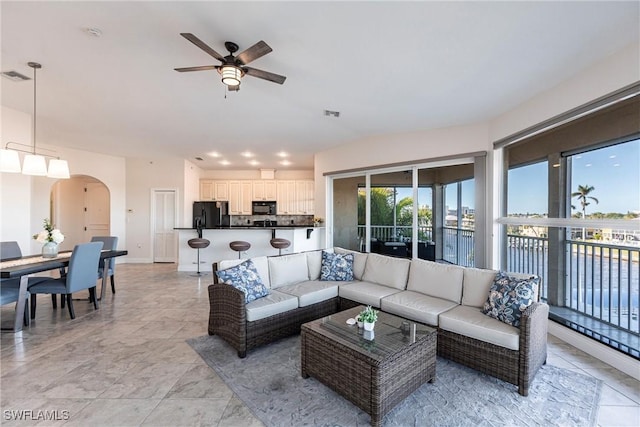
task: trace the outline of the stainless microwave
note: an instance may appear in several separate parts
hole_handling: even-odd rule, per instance
[[[252,215],[276,215],[276,201],[253,201],[252,204]]]

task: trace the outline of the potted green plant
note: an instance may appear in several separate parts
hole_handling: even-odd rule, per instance
[[[367,331],[372,331],[377,320],[377,315],[378,311],[374,309],[370,306],[368,306],[359,314],[358,318],[363,322],[364,328]]]

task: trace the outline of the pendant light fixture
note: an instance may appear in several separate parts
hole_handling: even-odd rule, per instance
[[[33,114],[33,126],[32,147],[17,143],[12,142],[8,142],[4,149],[0,149],[0,172],[21,172],[26,175],[41,176],[45,176],[53,178],[66,179],[70,178],[67,160],[62,160],[55,156],[44,154],[38,154],[36,147],[36,123],[37,119],[36,112],[36,104],[37,100],[36,91],[36,70],[42,68],[41,64],[34,62],[28,62],[28,66],[34,69]],[[26,153],[24,157],[22,168],[20,170],[18,151]],[[10,144],[28,147],[29,150],[8,147]],[[49,162],[48,170],[45,157],[53,157]]]

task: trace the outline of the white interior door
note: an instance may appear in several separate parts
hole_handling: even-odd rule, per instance
[[[84,242],[89,242],[93,236],[106,236],[110,235],[110,205],[109,192],[105,185],[101,183],[94,183],[88,182],[85,187],[85,217]]]
[[[177,246],[176,233],[174,229],[176,222],[176,192],[173,190],[154,190],[153,195],[153,205],[154,209],[153,216],[153,262],[176,262],[177,258]]]

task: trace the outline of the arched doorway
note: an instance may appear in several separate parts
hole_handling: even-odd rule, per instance
[[[52,185],[51,196],[51,217],[53,222],[59,229],[64,230],[65,239],[61,246],[60,250],[72,250],[76,244],[90,241],[91,237],[110,235],[110,193],[106,185],[97,179],[90,176],[78,175],[66,180],[61,180]]]

